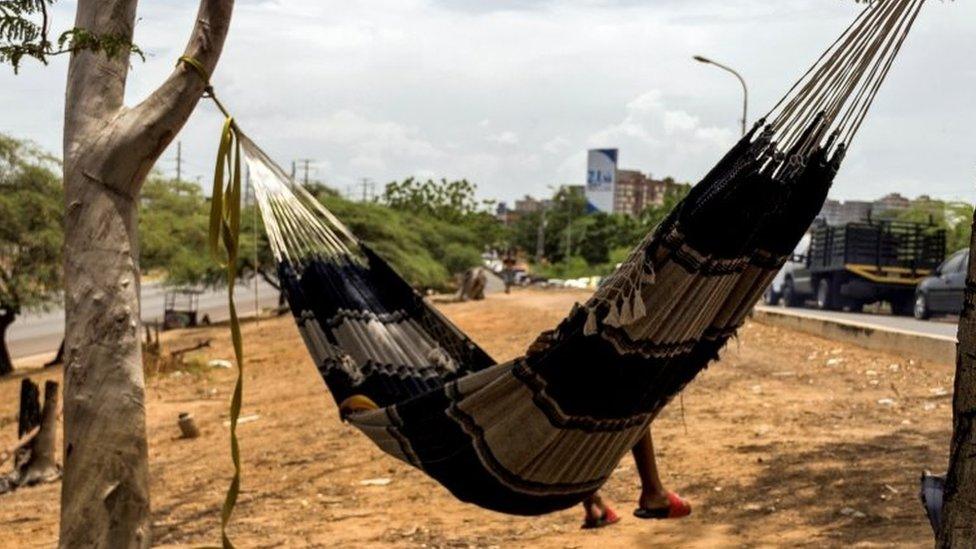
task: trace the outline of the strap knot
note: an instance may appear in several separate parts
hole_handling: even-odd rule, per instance
[[[209,80],[209,75],[201,62],[190,56],[182,56],[178,58],[177,65],[184,63],[195,71],[205,84],[208,92],[212,90]]]

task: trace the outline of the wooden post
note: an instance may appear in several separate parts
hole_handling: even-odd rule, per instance
[[[22,379],[20,397],[20,406],[18,418],[18,438],[22,438],[30,431],[41,424],[41,410],[39,392],[38,386],[28,378]]]

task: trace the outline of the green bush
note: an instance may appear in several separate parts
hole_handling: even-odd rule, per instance
[[[379,204],[350,202],[337,197],[331,197],[324,200],[328,208],[336,214],[352,231],[392,265],[407,282],[416,287],[446,290],[453,286],[453,275],[480,263],[480,253],[487,243],[479,220],[474,223],[467,223],[463,220],[451,223],[425,215],[399,211]]]

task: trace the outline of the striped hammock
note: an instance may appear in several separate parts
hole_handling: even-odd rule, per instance
[[[505,513],[532,515],[568,508],[597,490],[666,404],[712,361],[737,329],[819,211],[841,162],[925,0],[880,0],[871,4],[769,113],[733,147],[586,303],[576,305],[560,325],[542,336],[524,357],[499,365],[418,294],[385,261],[351,233],[332,213],[289,177],[251,141],[242,136],[241,145],[290,308],[311,355],[344,417],[387,453],[424,471],[462,500]]]

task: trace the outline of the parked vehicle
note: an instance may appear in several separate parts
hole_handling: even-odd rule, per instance
[[[868,303],[883,301],[890,302],[893,314],[913,315],[917,284],[932,273],[944,258],[945,231],[929,224],[894,221],[851,222],[843,226],[815,225],[811,231],[810,246],[805,258],[784,272],[782,299],[787,306],[799,306],[809,299],[813,299],[818,309],[859,311]]]
[[[933,315],[944,314],[959,314],[963,307],[967,270],[969,262],[969,250],[965,249],[956,252],[937,268],[932,276],[927,277],[920,282],[916,290],[914,308],[914,316],[919,319],[926,319]]]
[[[782,299],[787,275],[799,268],[805,268],[805,260],[810,244],[810,233],[803,236],[797,245],[792,256],[787,261],[784,266],[777,274],[763,296],[763,302],[767,305],[774,306],[780,303]]]

